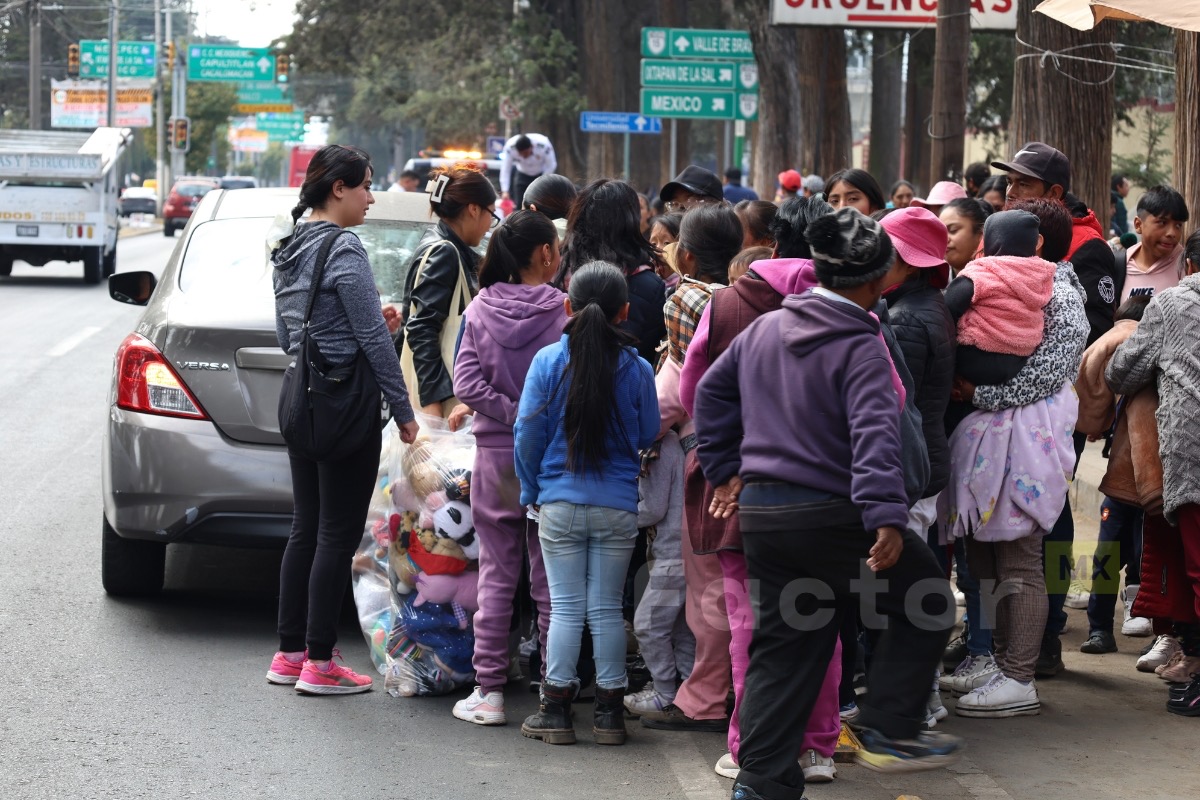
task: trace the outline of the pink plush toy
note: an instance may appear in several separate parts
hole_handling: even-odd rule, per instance
[[[450,603],[460,628],[465,630],[469,621],[469,615],[478,610],[478,572],[467,571],[456,575],[420,573],[416,578],[417,597],[412,605],[419,606],[427,602],[442,604]]]

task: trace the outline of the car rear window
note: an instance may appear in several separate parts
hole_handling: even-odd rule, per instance
[[[193,183],[191,184],[176,184],[174,191],[182,196],[189,197],[202,197],[214,188],[214,185],[206,183]]]
[[[272,221],[268,218],[239,218],[208,221],[196,226],[187,241],[179,278],[181,292],[249,291],[263,279],[269,288],[271,268],[266,259],[265,238]],[[358,235],[368,254],[382,302],[401,302],[405,275],[419,241],[431,223],[423,222],[368,219],[366,224],[350,229]]]
[[[220,184],[221,188],[229,190],[251,188],[256,188],[256,183],[252,180],[223,179]]]

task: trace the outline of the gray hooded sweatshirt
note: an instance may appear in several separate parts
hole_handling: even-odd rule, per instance
[[[393,341],[383,317],[380,299],[366,251],[354,232],[343,232],[330,250],[312,313],[310,332],[322,355],[332,364],[347,364],[362,349],[397,422],[404,423],[415,418]],[[317,254],[326,236],[338,233],[339,227],[330,222],[301,223],[272,255],[277,334],[280,345],[290,355],[297,355]]]

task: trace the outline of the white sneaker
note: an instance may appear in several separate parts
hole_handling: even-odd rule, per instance
[[[1153,635],[1153,627],[1150,619],[1142,617],[1132,616],[1132,608],[1140,586],[1135,584],[1126,586],[1123,596],[1125,611],[1125,619],[1121,629],[1122,635],[1133,637],[1148,637]]]
[[[1148,653],[1137,660],[1136,669],[1143,672],[1155,672],[1156,668],[1165,665],[1177,654],[1181,652],[1181,647],[1178,641],[1172,636],[1163,634],[1159,636]]]
[[[1073,579],[1069,587],[1064,604],[1067,607],[1075,609],[1087,609],[1090,597],[1090,590],[1086,589],[1079,580]]]
[[[959,698],[955,711],[958,716],[978,718],[1002,718],[1040,714],[1040,702],[1033,682],[1023,683],[1010,678],[1002,673],[996,673],[990,681]]]
[[[940,688],[950,691],[956,697],[967,693],[987,683],[994,676],[999,673],[999,668],[991,654],[966,657],[951,675],[940,677],[939,682]]]
[[[956,590],[953,592],[956,606],[961,608],[966,606],[966,601],[965,594],[960,591]]]
[[[833,759],[819,755],[814,750],[810,749],[804,751],[801,755],[799,762],[803,772],[806,783],[826,783],[831,782],[835,779],[837,772]]]
[[[503,693],[496,691],[483,694],[481,687],[476,686],[471,695],[455,704],[452,713],[458,719],[481,725],[489,726],[502,725],[506,724]]]
[[[731,753],[726,753],[719,759],[714,768],[715,773],[725,778],[734,779],[738,776],[739,768],[737,763],[733,758]]]
[[[648,713],[659,712],[672,703],[674,698],[667,698],[657,692],[652,685],[639,692],[625,696],[623,703],[626,709],[631,715],[638,716]]]
[[[938,722],[946,718],[950,714],[942,700],[940,690],[934,689],[930,695],[926,705],[927,714],[926,723],[929,728],[934,728]]]

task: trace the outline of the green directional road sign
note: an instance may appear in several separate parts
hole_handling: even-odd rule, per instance
[[[642,59],[641,64],[641,83],[643,87],[722,89],[746,91],[755,91],[758,86],[758,73],[757,64],[753,62],[709,61],[663,59]]]
[[[236,109],[237,113],[246,114],[268,112],[293,112],[293,103],[291,91],[289,86],[272,82],[244,82],[237,85],[238,101]]]
[[[305,117],[303,112],[296,112],[292,113],[260,113],[255,116],[255,128],[259,131],[266,132],[271,141],[301,141],[304,136]]]
[[[118,41],[117,76],[123,78],[154,78],[157,46],[154,42],[128,41]],[[107,78],[109,66],[109,40],[88,40],[80,40],[80,78]]]
[[[734,59],[749,60],[754,58],[753,48],[748,31],[688,29],[645,27],[642,31],[642,55],[649,58],[661,57],[682,58]]]
[[[192,45],[187,48],[187,77],[189,81],[209,81],[226,82],[259,81],[275,81],[275,58],[271,50],[263,48],[250,48],[220,45]]]
[[[756,120],[758,111],[758,93],[739,93],[732,91],[717,91],[674,89],[641,89],[641,111],[643,115],[670,118],[741,120]]]

